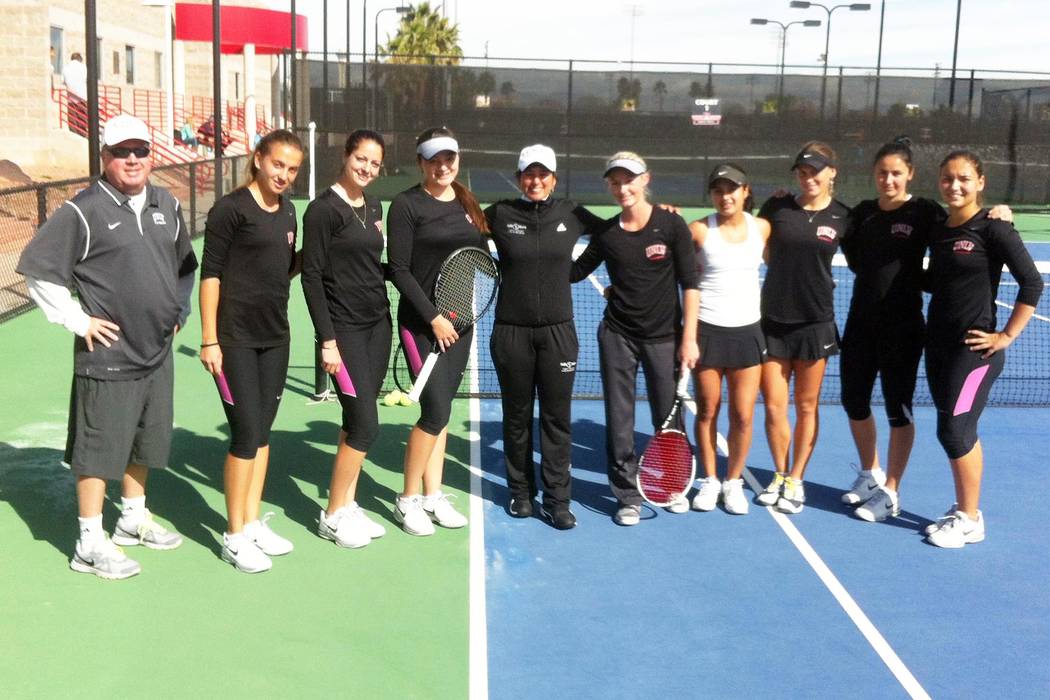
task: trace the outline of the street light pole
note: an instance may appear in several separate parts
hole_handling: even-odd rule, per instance
[[[957,0],[957,9],[954,39],[953,57],[950,81],[949,102],[949,110],[954,112],[956,71],[957,62],[962,0]]]
[[[393,11],[399,14],[405,14],[411,11],[411,6],[401,6],[381,8],[376,12],[374,20],[374,68],[378,71],[378,22],[381,14],[388,11]],[[372,88],[372,116],[371,123],[373,128],[377,128],[378,112],[378,97],[377,93],[378,79],[378,72],[373,75]]]
[[[885,0],[882,0],[881,4],[878,47],[875,83],[873,105],[873,120],[878,120],[878,115],[880,90],[881,72],[881,64],[883,40],[885,9]]]
[[[789,5],[791,8],[804,9],[812,7],[818,7],[824,10],[827,15],[825,50],[823,56],[823,62],[820,104],[821,102],[820,114],[821,122],[825,117],[825,106],[827,73],[829,61],[830,30],[831,26],[832,14],[836,9],[847,8],[851,11],[868,11],[872,6],[868,3],[857,3],[836,5],[829,8],[823,4],[801,0],[792,0]]]
[[[771,24],[776,25],[780,28],[781,42],[780,71],[778,83],[777,111],[778,115],[782,115],[782,107],[784,82],[786,47],[787,31],[790,26],[796,25],[800,25],[808,27],[818,27],[822,24],[820,20],[801,20],[784,23],[774,20],[763,18],[752,18],[749,24],[756,25],[766,25]]]

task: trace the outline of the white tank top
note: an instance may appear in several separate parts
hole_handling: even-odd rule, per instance
[[[755,218],[745,212],[746,238],[737,244],[725,240],[720,232],[715,215],[709,216],[706,221],[708,229],[703,246],[697,252],[698,267],[700,274],[700,306],[699,317],[703,322],[723,327],[741,327],[760,321],[760,290],[759,273],[764,245]]]

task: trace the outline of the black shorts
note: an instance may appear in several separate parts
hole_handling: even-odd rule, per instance
[[[763,319],[761,325],[765,338],[767,350],[767,358],[810,361],[825,359],[839,353],[839,335],[835,321],[794,323],[781,323]]]
[[[760,365],[765,360],[767,351],[765,338],[760,322],[738,327],[727,327],[710,324],[700,321],[698,336],[700,351],[699,367],[716,368],[744,368]]]
[[[173,366],[170,348],[164,360],[151,374],[133,380],[111,381],[75,376],[72,385],[65,461],[77,475],[114,480],[122,478],[129,463],[156,469],[166,468],[169,459],[173,424]]]

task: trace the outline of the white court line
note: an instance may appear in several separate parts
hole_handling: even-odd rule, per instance
[[[520,188],[519,184],[515,182],[508,177],[501,171],[496,171],[502,179],[510,185],[513,190],[519,190]]]
[[[480,399],[476,397],[479,390],[478,376],[475,370],[470,381],[470,390],[475,396],[469,400],[469,412],[470,428],[468,436],[470,447],[470,488],[469,595],[469,700],[488,700],[487,639],[486,576],[484,534],[484,502],[482,496],[482,483],[480,431]],[[472,337],[471,358],[473,367],[477,367],[477,333]]]
[[[1033,313],[1032,317],[1045,322],[1050,322],[1050,317],[1045,316],[1038,314]],[[1014,306],[997,300],[995,302],[996,305],[1003,307],[1007,309],[1013,310]]]

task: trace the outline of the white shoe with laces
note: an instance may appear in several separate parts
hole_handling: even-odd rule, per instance
[[[690,503],[684,494],[679,494],[664,508],[669,512],[675,514],[680,514],[687,513],[690,509]]]
[[[788,514],[797,514],[803,512],[805,501],[805,495],[804,484],[802,480],[786,477],[783,491],[775,507],[778,511]]]
[[[860,519],[870,522],[881,522],[890,517],[897,517],[900,513],[899,497],[896,492],[882,485],[873,496],[854,511],[854,515]]]
[[[363,509],[357,507],[351,514],[351,516],[369,536],[373,540],[381,538],[386,534],[386,528],[381,524],[371,519]]]
[[[985,539],[985,524],[982,512],[978,510],[976,519],[971,519],[963,511],[956,511],[951,518],[939,528],[927,536],[927,541],[931,544],[944,548],[961,548],[968,544],[980,542]]]
[[[727,479],[722,482],[722,500],[727,513],[743,515],[749,513],[749,502],[744,493],[744,486],[743,479]]]
[[[121,548],[104,535],[101,539],[91,542],[86,542],[81,539],[76,542],[74,554],[69,563],[71,570],[82,573],[90,573],[106,580],[116,580],[125,579],[140,573],[141,568],[138,562],[126,556]]]
[[[880,468],[869,470],[859,470],[857,475],[849,490],[841,496],[842,502],[851,505],[857,505],[865,502],[876,495],[879,488],[885,484],[885,472]]]
[[[141,545],[151,549],[160,550],[170,550],[179,547],[184,540],[178,533],[168,530],[154,520],[151,512],[147,509],[143,509],[141,516],[136,519],[125,511],[116,524],[112,539],[115,544],[122,546],[132,546]]]
[[[321,510],[318,523],[318,536],[335,542],[338,546],[346,548],[358,548],[366,546],[371,543],[371,537],[365,529],[359,519],[354,517],[354,513],[359,510],[355,502],[338,509],[329,517],[324,510]]]
[[[280,556],[290,553],[294,548],[293,542],[277,534],[269,527],[268,522],[276,513],[269,512],[264,515],[262,519],[246,523],[243,530],[244,534],[267,556]]]
[[[714,510],[717,505],[719,497],[721,494],[721,484],[716,477],[706,477],[699,480],[700,486],[697,494],[693,497],[691,506],[694,510],[706,512]]]
[[[462,528],[468,524],[468,519],[454,508],[449,499],[456,496],[438,492],[439,493],[423,497],[423,508],[433,522],[445,528],[453,529]]]
[[[958,503],[953,503],[945,512],[945,513],[934,522],[927,525],[924,531],[924,535],[930,535],[951,520],[958,507]]]
[[[435,533],[434,525],[431,519],[423,507],[423,498],[417,494],[409,497],[397,496],[395,503],[395,507],[393,512],[395,520],[402,525],[403,530],[408,534],[416,536],[429,536]]]
[[[773,478],[763,491],[756,497],[757,502],[765,506],[772,506],[776,504],[780,498],[784,485],[786,473],[779,472],[775,472]]]
[[[259,573],[272,569],[272,560],[242,531],[235,534],[223,533],[223,546],[221,554],[222,559],[231,564],[239,571],[246,573]]]

